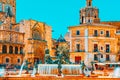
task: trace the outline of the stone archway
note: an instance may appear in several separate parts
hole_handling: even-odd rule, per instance
[[[2,63],[7,64],[11,64],[11,58],[10,57],[6,57],[2,59],[5,59],[3,60],[4,62]]]
[[[43,63],[44,61],[45,52],[44,43],[43,45],[42,43],[37,46],[39,47],[36,47],[35,51],[35,55],[36,57],[34,58],[41,60]]]
[[[42,37],[39,31],[37,30],[33,30],[32,33],[32,39],[37,40],[42,40]]]

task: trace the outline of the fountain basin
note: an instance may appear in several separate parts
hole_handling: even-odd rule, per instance
[[[39,64],[38,67],[38,73],[43,76],[45,76],[49,75],[50,76],[54,76],[58,75],[58,65],[56,64]],[[62,64],[62,68],[61,71],[62,69],[62,74],[65,75],[78,75],[82,74],[81,65],[67,64]]]

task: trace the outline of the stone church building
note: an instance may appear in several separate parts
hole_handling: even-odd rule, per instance
[[[16,0],[0,0],[0,64],[3,65],[10,64],[17,65],[21,65],[23,61],[23,60],[27,59],[29,62],[34,63],[35,59],[37,61],[42,60],[40,61],[44,62],[44,58],[45,50],[46,48],[50,50],[51,53],[51,46],[52,42],[51,33],[51,27],[47,25],[44,23],[33,20],[24,20],[19,23],[16,23]]]

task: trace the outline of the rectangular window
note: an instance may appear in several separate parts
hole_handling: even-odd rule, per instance
[[[98,44],[94,44],[94,52],[98,52]]]
[[[106,53],[109,53],[110,51],[110,45],[108,44],[106,44]]]
[[[97,54],[94,54],[94,60],[98,60]]]
[[[80,52],[80,44],[76,44],[76,51],[79,52]]]
[[[103,58],[103,54],[101,54],[101,58]]]
[[[76,32],[76,35],[80,35],[80,31],[78,29]]]
[[[110,37],[110,32],[108,31],[106,31],[106,37]]]
[[[110,56],[108,55],[106,55],[106,61],[110,61]]]
[[[94,36],[98,36],[98,31],[96,30],[94,30]]]
[[[103,50],[103,47],[101,47],[101,50]]]
[[[18,63],[20,63],[20,59],[18,59]]]
[[[102,31],[100,31],[100,34],[104,34],[104,32]]]

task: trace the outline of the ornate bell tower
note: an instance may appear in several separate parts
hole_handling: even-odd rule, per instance
[[[92,0],[87,0],[86,2],[87,6],[92,6]]]
[[[80,10],[80,22],[81,24],[92,23],[99,23],[100,22],[99,15],[99,10],[97,8],[92,6],[92,0],[86,0],[86,7]]]

